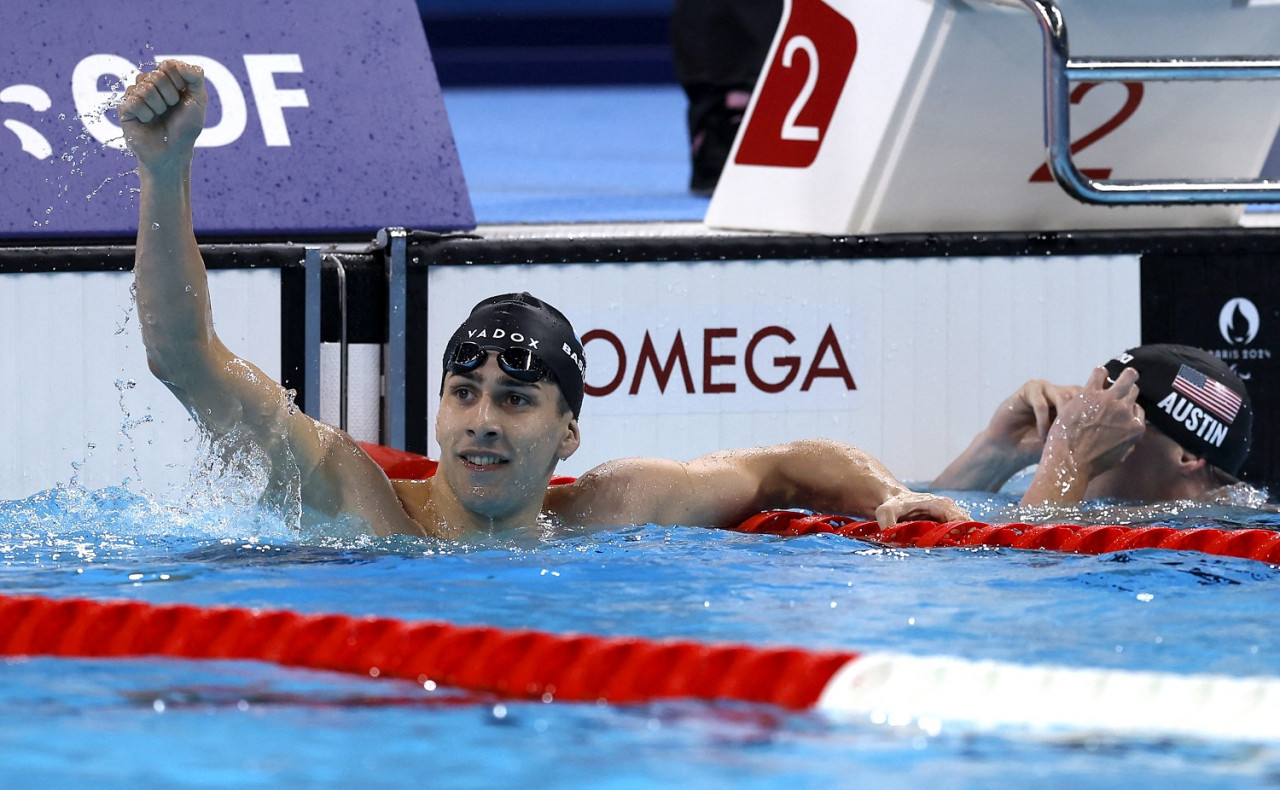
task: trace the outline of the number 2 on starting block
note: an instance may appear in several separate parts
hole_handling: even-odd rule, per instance
[[[828,234],[1230,226],[1238,223],[1242,205],[1107,207],[1079,203],[1054,184],[1045,162],[1043,44],[1036,18],[1015,0],[786,0],[782,21],[705,219],[708,226]],[[1216,82],[1077,82],[1071,91],[1072,153],[1078,168],[1092,179],[1256,179],[1280,124],[1280,80]],[[1058,0],[1069,31],[1073,57],[1099,58],[1248,55],[1280,56],[1280,4],[1171,4],[1163,0]]]
[[[851,22],[820,0],[795,0],[760,86],[751,124],[747,125],[734,160],[737,164],[800,168],[813,164],[829,126],[857,53],[857,34]]]

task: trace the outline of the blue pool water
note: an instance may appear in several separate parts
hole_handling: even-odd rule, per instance
[[[286,608],[568,632],[859,650],[877,649],[1034,663],[1240,675],[1280,675],[1280,636],[1273,622],[1280,605],[1280,569],[1253,561],[1149,550],[1096,557],[990,549],[888,550],[834,536],[779,538],[687,528],[628,528],[563,539],[512,537],[456,545],[402,538],[381,540],[300,535],[266,517],[168,506],[122,489],[91,491],[67,487],[0,505],[0,593]],[[495,787],[901,787],[1268,787],[1280,777],[1277,744],[978,731],[954,724],[938,734],[749,705],[675,702],[617,707],[503,700],[407,683],[287,669],[253,662],[95,661],[38,658],[6,661],[0,689],[0,740],[6,787]],[[1244,514],[1240,523],[1268,524],[1270,516]]]

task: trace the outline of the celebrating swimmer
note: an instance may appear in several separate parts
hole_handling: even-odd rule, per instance
[[[1016,472],[1031,464],[1039,464],[1021,504],[1028,505],[1073,505],[1087,499],[1105,498],[1141,502],[1190,499],[1225,500],[1228,491],[1244,486],[1235,478],[1249,452],[1253,419],[1252,405],[1245,385],[1226,363],[1201,349],[1175,344],[1150,344],[1127,350],[1096,369],[1083,387],[1060,386],[1041,380],[1030,381],[1000,405],[988,425],[933,483],[934,488],[996,491]]]
[[[256,443],[270,463],[270,492],[300,485],[305,523],[347,521],[378,534],[404,533],[454,539],[471,533],[532,526],[541,516],[568,527],[647,524],[731,527],[760,510],[795,507],[874,518],[884,526],[908,519],[963,520],[968,515],[949,499],[908,490],[874,458],[853,447],[826,439],[716,453],[682,463],[645,457],[604,463],[569,485],[547,487],[557,463],[570,457],[579,446],[585,356],[569,322],[557,309],[527,294],[510,294],[481,301],[451,339],[445,352],[442,400],[435,424],[441,451],[437,475],[424,481],[390,480],[349,436],[294,409],[282,387],[226,348],[214,332],[205,266],[193,232],[190,189],[194,144],[204,125],[207,92],[200,68],[168,60],[129,86],[118,108],[127,144],[137,157],[141,191],[135,273],[142,334],[151,370],[182,402],[204,431],[220,441]]]

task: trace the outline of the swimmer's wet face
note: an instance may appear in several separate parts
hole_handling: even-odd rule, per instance
[[[1129,501],[1159,501],[1179,498],[1180,494],[1176,487],[1182,478],[1178,473],[1179,466],[1188,451],[1151,424],[1147,422],[1142,437],[1121,464],[1091,479],[1086,491],[1086,499],[1115,499]]]
[[[438,474],[464,509],[491,520],[523,519],[532,523],[540,509],[546,486],[558,462],[569,457],[579,445],[577,418],[564,404],[558,387],[546,380],[523,381],[506,372],[496,353],[484,352],[483,362],[445,375],[441,404],[436,420],[436,436],[441,449]]]

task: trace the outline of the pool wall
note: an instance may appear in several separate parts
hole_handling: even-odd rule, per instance
[[[640,223],[632,225],[484,226],[469,236],[410,234],[401,254],[385,244],[315,249],[321,267],[320,348],[307,348],[306,247],[288,244],[206,245],[216,321],[225,342],[297,392],[301,406],[338,424],[343,290],[348,364],[347,428],[360,440],[397,444],[389,429],[399,423],[406,449],[432,454],[442,344],[473,303],[492,293],[528,289],[560,306],[573,318],[589,354],[583,449],[560,470],[574,475],[609,457],[649,454],[680,459],[715,449],[821,435],[846,440],[872,451],[905,480],[927,480],[984,425],[995,405],[1029,377],[1081,382],[1093,366],[1137,342],[1186,341],[1219,353],[1248,378],[1258,418],[1248,477],[1266,483],[1278,477],[1271,443],[1277,374],[1272,356],[1280,284],[1268,264],[1280,245],[1280,234],[1269,229],[852,237],[712,233],[698,223]],[[0,414],[11,449],[0,464],[0,497],[20,497],[74,479],[87,485],[114,485],[128,477],[154,489],[184,482],[196,452],[192,422],[146,368],[130,293],[131,246],[0,247],[0,280],[7,377],[0,384]],[[387,271],[397,253],[404,271],[402,364],[395,359]],[[318,393],[307,386],[307,366],[318,366]]]

